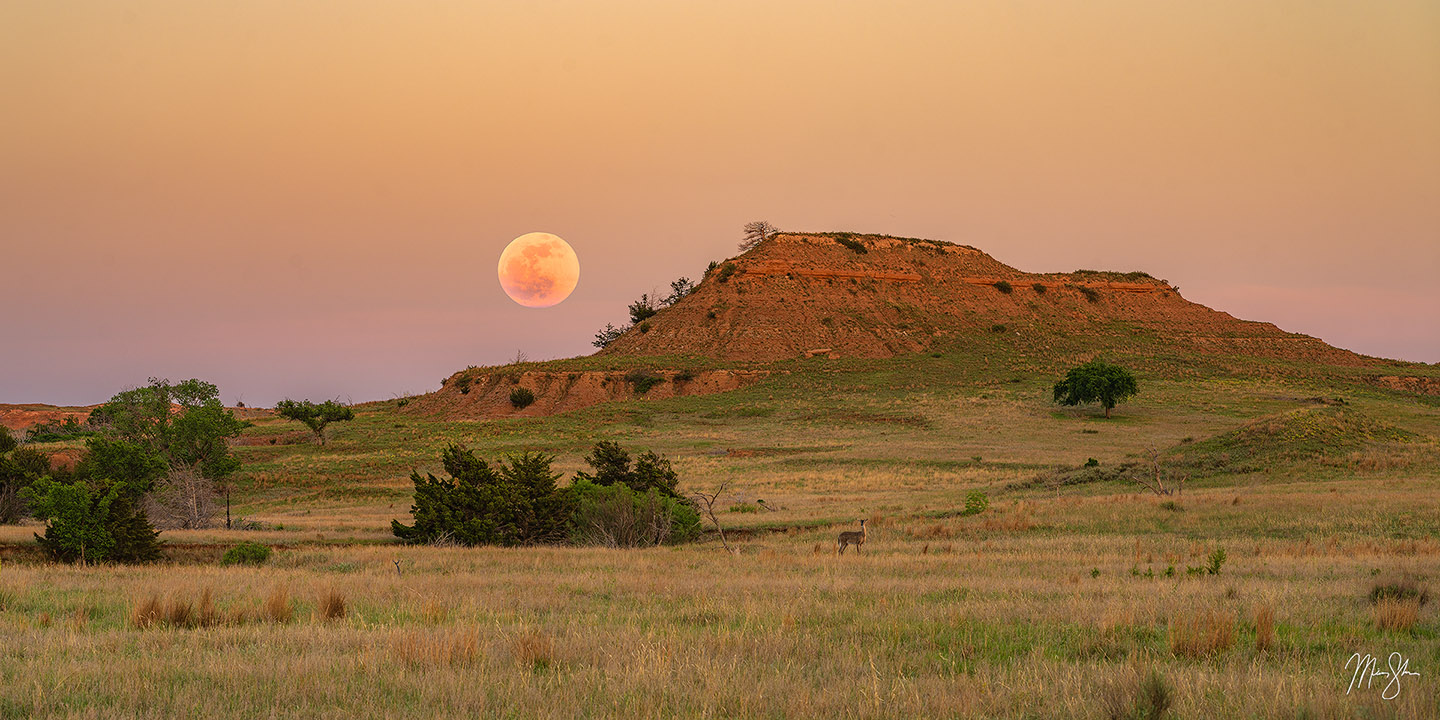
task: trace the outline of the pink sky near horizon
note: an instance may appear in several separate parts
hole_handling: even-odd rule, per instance
[[[367,400],[428,391],[463,366],[587,354],[595,329],[625,320],[628,301],[734,253],[742,223],[758,218],[794,230],[848,230],[935,238],[973,245],[1022,270],[1141,269],[1179,285],[1188,299],[1370,355],[1440,362],[1440,4],[1429,2],[1149,2],[1145,0],[920,2],[393,2],[370,0],[257,0],[245,3],[11,0],[0,8],[0,265],[7,310],[0,314],[0,402],[96,403],[153,375],[216,381],[226,400],[268,405],[283,396]],[[494,277],[497,258],[510,239],[537,230],[566,238],[585,263],[574,295],[554,308],[525,309],[509,301]]]

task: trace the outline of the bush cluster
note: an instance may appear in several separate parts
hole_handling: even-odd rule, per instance
[[[268,561],[272,553],[271,548],[265,545],[249,541],[245,541],[228,549],[224,554],[221,561],[223,565],[261,565]]]
[[[536,398],[533,392],[527,388],[520,387],[512,389],[509,399],[512,407],[518,410],[523,409],[534,403]]]
[[[519,545],[565,543],[631,547],[688,541],[699,534],[698,508],[676,491],[678,479],[668,460],[650,451],[633,458],[615,442],[599,442],[585,459],[592,471],[576,473],[573,484],[561,489],[555,483],[561,476],[551,470],[552,457],[533,452],[507,456],[491,465],[460,445],[452,445],[441,454],[449,479],[412,473],[415,492],[411,526],[392,520],[392,532],[405,541],[473,545]]]
[[[636,369],[630,371],[625,375],[624,380],[633,386],[637,394],[644,395],[652,388],[664,382],[665,378],[652,370],[646,369]]]

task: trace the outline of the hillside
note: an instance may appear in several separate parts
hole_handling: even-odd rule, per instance
[[[735,361],[765,362],[822,353],[833,357],[883,358],[924,351],[946,339],[998,329],[1074,333],[1118,323],[1183,344],[1198,353],[1257,356],[1345,365],[1364,365],[1368,359],[1308,336],[1286,332],[1269,323],[1243,321],[1183,298],[1176,287],[1146,274],[1081,271],[1064,274],[1027,273],[1004,264],[976,248],[937,241],[842,233],[812,234],[790,233],[776,235],[753,250],[710,270],[696,291],[611,343],[601,354],[620,356],[695,355]]]

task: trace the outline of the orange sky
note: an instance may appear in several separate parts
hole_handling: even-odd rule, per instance
[[[235,3],[135,0],[8,0],[0,5],[0,233],[6,309],[0,316],[0,402],[93,402],[154,375],[217,381],[226,399],[268,404],[282,396],[363,400],[434,389],[448,373],[468,365],[588,353],[595,329],[624,319],[627,301],[733,253],[742,223],[764,218],[785,229],[879,231],[970,243],[1023,270],[1142,269],[1180,285],[1187,298],[1369,354],[1440,362],[1440,4],[1433,2],[1026,0],[947,2],[703,2],[251,0]],[[509,240],[528,231],[554,232],[573,244],[585,267],[573,297],[553,308],[529,311],[508,301],[495,278],[496,259]]]

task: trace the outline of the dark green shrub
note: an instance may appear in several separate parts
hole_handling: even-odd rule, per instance
[[[221,561],[222,565],[261,565],[268,561],[272,553],[271,547],[258,543],[245,541],[227,550],[222,557]]]
[[[1013,293],[1013,286],[1007,281],[1001,280],[993,284],[993,287],[1002,293],[1007,295]]]
[[[838,243],[858,254],[864,254],[868,253],[868,249],[864,243],[847,236],[842,235],[835,238]]]
[[[689,382],[695,379],[696,375],[691,369],[682,369],[675,374],[673,381],[677,383],[682,383]]]
[[[632,466],[631,456],[615,441],[602,441],[597,443],[585,460],[593,472],[578,471],[575,476],[577,481],[584,480],[600,486],[623,484],[638,492],[645,492],[654,488],[669,497],[681,498],[676,490],[678,476],[667,459],[649,450],[639,455]]]
[[[1099,292],[1092,288],[1084,286],[1078,286],[1079,292],[1090,302],[1094,303],[1099,301],[1100,297]]]
[[[707,312],[706,318],[713,320],[717,318],[717,313],[714,309]]]
[[[636,393],[642,395],[646,393],[655,386],[664,382],[664,378],[652,370],[646,369],[635,369],[627,373],[624,377],[625,381],[633,385]]]
[[[0,427],[0,455],[7,453],[18,447],[18,442],[8,429]]]
[[[630,304],[628,308],[632,325],[637,325],[658,313],[658,309],[655,307],[656,301],[652,300],[647,294],[643,294],[640,299]]]
[[[510,402],[514,408],[518,410],[530,406],[536,399],[534,393],[528,388],[519,387],[511,390],[510,397]]]
[[[996,323],[998,324],[993,324],[990,328],[990,332],[997,334],[1002,334],[1006,332],[1008,328],[1004,324],[1000,324]]]
[[[1046,286],[1038,282],[1032,284],[1032,289],[1038,294],[1044,294],[1047,290]]]
[[[1098,467],[1100,463],[1096,458],[1090,458],[1084,463],[1084,467]]]
[[[412,526],[392,520],[392,530],[397,537],[409,542],[452,542],[464,545],[492,544],[508,546],[561,541],[565,536],[569,512],[555,485],[560,476],[551,471],[552,456],[529,452],[508,456],[491,466],[461,445],[451,445],[442,452],[442,464],[450,477],[443,478],[413,472],[411,478],[415,488]]]
[[[639,324],[638,328],[643,335],[649,332],[651,328],[651,323],[647,321]]]
[[[592,345],[598,348],[604,348],[624,334],[625,329],[621,328],[617,328],[608,322],[605,327],[596,333],[595,338],[592,342]]]
[[[150,524],[141,507],[141,491],[134,484],[106,479],[92,481],[78,478],[67,481],[43,477],[36,480],[22,492],[36,518],[47,521],[44,536],[36,535],[37,543],[54,559],[69,562],[143,562],[159,559],[158,534]]]
[[[690,541],[699,535],[700,517],[694,505],[677,498],[667,496],[654,487],[640,492],[622,483],[599,485],[587,479],[578,479],[566,490],[567,504],[572,510],[569,527],[571,541],[576,544],[626,548],[652,546]]]
[[[737,272],[738,268],[734,263],[726,262],[721,266],[717,276],[717,280],[722,283],[725,283]]]

